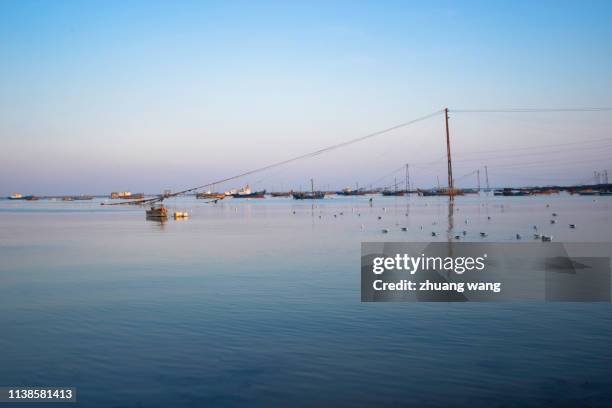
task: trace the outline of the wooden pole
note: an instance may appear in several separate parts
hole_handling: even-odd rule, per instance
[[[454,199],[454,188],[453,183],[452,166],[451,155],[450,140],[449,125],[448,108],[444,108],[445,116],[446,138],[447,147],[448,177],[449,198]]]

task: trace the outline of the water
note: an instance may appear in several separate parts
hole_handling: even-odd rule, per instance
[[[533,225],[562,242],[610,242],[612,197],[555,196],[535,197],[458,197],[451,218],[446,198],[375,197],[372,207],[364,197],[330,198],[312,203],[287,199],[227,200],[214,205],[186,197],[168,202],[169,207],[192,213],[189,220],[146,221],[143,208],[99,206],[99,199],[90,202],[0,201],[0,386],[76,386],[80,407],[279,406],[499,406],[578,405],[607,406],[612,396],[612,306],[608,304],[536,303],[442,303],[360,303],[359,281],[361,241],[407,240],[418,241],[442,240],[466,229],[466,241],[513,242],[517,232],[531,240]],[[558,213],[557,224],[550,224],[552,211]],[[455,231],[447,232],[450,220]]]

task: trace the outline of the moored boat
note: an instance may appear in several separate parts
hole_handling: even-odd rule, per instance
[[[13,193],[12,195],[8,197],[8,199],[13,200],[21,200],[26,198],[21,194],[19,193]]]
[[[402,190],[394,191],[384,190],[386,191],[382,191],[382,195],[385,196],[401,196],[405,195],[405,192]]]
[[[324,199],[325,197],[325,192],[321,191],[314,191],[314,183],[312,179],[311,180],[311,191],[309,192],[298,192],[292,193],[293,198],[296,199],[300,200],[307,199]]]
[[[417,190],[417,193],[421,196],[450,196],[448,188],[440,188],[442,189],[422,190]],[[455,196],[460,196],[464,195],[464,194],[463,190],[459,189],[453,189],[452,191],[452,195]]]
[[[325,197],[325,193],[320,191],[314,191],[312,192],[296,192],[292,194],[293,198],[296,199],[322,199]]]
[[[226,197],[226,195],[221,193],[217,193],[208,191],[208,192],[197,193],[196,196],[197,199],[222,199]]]
[[[152,206],[150,209],[146,210],[146,217],[149,218],[156,218],[158,219],[167,218],[168,214],[168,212],[166,208],[162,205],[158,206]]]
[[[230,194],[234,198],[264,198],[265,196],[266,190],[252,192],[250,186],[248,185],[242,189],[237,192]]]
[[[338,195],[347,196],[355,196],[364,195],[366,194],[365,190],[360,189],[354,190],[350,188],[346,188],[342,190],[335,193]]]

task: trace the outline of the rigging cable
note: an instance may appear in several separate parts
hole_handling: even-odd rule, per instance
[[[164,200],[165,199],[208,187],[214,184],[221,184],[233,180],[274,168],[296,161],[317,156],[327,152],[347,146],[388,133],[395,130],[417,123],[441,114],[444,110],[439,110],[434,112],[406,122],[378,131],[353,139],[311,152],[272,164],[244,172],[240,174],[211,182],[203,185],[186,189],[175,193],[165,194],[152,198],[127,202],[105,204],[108,205],[137,204],[151,203]]]

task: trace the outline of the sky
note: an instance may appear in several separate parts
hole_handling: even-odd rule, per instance
[[[456,184],[471,188],[476,182],[473,172],[487,165],[492,185],[530,185],[586,181],[595,171],[612,170],[612,112],[515,114],[453,113],[453,109],[612,107],[612,3],[605,1],[433,1],[210,2],[202,1],[0,1],[0,194],[103,194],[124,190],[152,193],[201,185],[374,132],[449,107]],[[384,186],[404,178],[403,164],[410,163],[413,186],[431,187],[445,177],[444,117],[439,116],[353,146],[217,187],[220,191],[249,183],[256,188],[274,190],[305,187],[312,176],[320,187],[339,188],[355,184]]]

